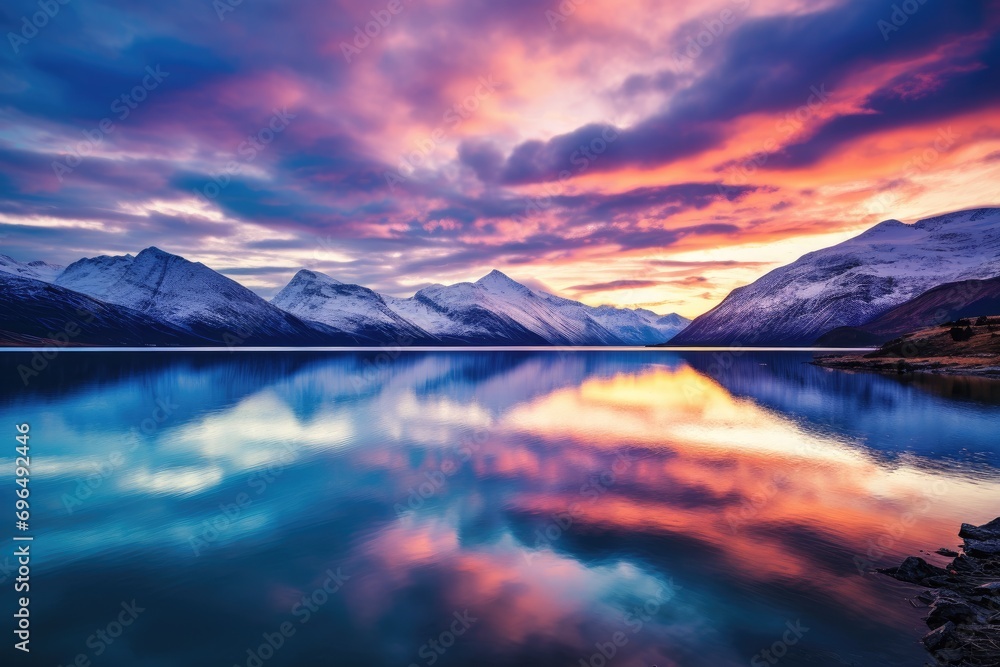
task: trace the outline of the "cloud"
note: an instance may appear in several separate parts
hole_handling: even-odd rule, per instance
[[[589,293],[652,287],[663,285],[665,281],[647,280],[617,280],[608,282],[577,285],[566,288],[570,291],[581,293]]]
[[[754,2],[697,57],[679,67],[672,55],[706,21],[735,5],[729,0],[669,3],[653,13],[644,5],[591,0],[553,28],[538,3],[443,0],[431,13],[410,1],[349,63],[341,48],[384,2],[359,0],[291,4],[243,2],[221,20],[210,3],[198,0],[142,4],[94,0],[84,8],[69,3],[22,50],[1,52],[0,97],[6,125],[0,137],[0,222],[5,252],[24,258],[69,262],[80,256],[162,245],[228,270],[267,291],[284,279],[276,269],[314,262],[350,281],[398,290],[508,266],[549,285],[607,285],[634,275],[661,282],[641,288],[645,302],[680,293],[695,302],[677,275],[649,277],[658,270],[702,276],[714,286],[703,305],[776,263],[816,248],[824,235],[868,223],[864,198],[889,182],[907,190],[904,209],[883,216],[906,217],[945,205],[933,193],[958,192],[979,204],[996,198],[990,186],[1000,124],[998,89],[1000,2],[925,3],[885,40],[877,22],[890,17],[893,5],[856,0]],[[922,172],[919,184],[898,174],[909,147],[923,147],[935,128],[956,125],[962,148]],[[760,262],[691,261],[692,252],[732,249],[773,241],[782,250]],[[813,88],[825,86],[831,100],[788,133],[775,125],[807,102]],[[122,102],[157,65],[168,75],[132,107]],[[13,0],[2,16],[10,30],[37,2]],[[736,183],[728,170],[765,151],[767,158]],[[466,106],[485,76],[496,89]],[[279,133],[268,128],[276,112],[292,115]],[[53,170],[53,161],[78,162],[61,180]],[[391,189],[385,178],[417,155]],[[114,130],[97,131],[106,117]]]

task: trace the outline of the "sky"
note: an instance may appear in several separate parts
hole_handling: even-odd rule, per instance
[[[885,219],[914,220],[939,213],[1000,203],[1000,0],[701,0],[694,2],[419,0],[334,1],[210,0],[140,3],[89,0],[12,0],[0,7],[0,251],[22,261],[40,259],[65,264],[84,256],[133,253],[151,245],[205,264],[270,297],[302,266],[401,297],[430,284],[474,280],[496,267],[517,280],[595,305],[604,303],[698,316],[732,290],[805,253],[844,240]]]

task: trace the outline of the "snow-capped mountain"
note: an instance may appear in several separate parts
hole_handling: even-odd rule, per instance
[[[78,291],[105,302],[127,307],[194,333],[216,343],[231,344],[329,344],[358,342],[356,338],[345,336],[333,328],[309,324],[269,303],[245,287],[199,263],[198,264],[151,246],[135,256],[102,257],[82,259],[68,266],[56,280],[57,285]]]
[[[475,282],[426,287],[409,298],[388,297],[362,286],[346,284],[315,271],[301,270],[269,303],[245,287],[199,263],[150,247],[134,255],[83,258],[63,269],[40,262],[23,263],[4,257],[0,266],[5,277],[27,280],[16,292],[26,303],[45,302],[41,309],[52,322],[71,320],[70,306],[83,300],[106,309],[108,322],[121,321],[125,336],[91,337],[89,345],[154,344],[231,345],[641,345],[662,343],[690,322],[677,315],[661,316],[647,310],[591,306],[526,287],[496,270]],[[40,329],[21,322],[11,328],[10,340],[44,340],[46,319]],[[52,281],[49,292],[39,290],[40,278]],[[144,326],[150,329],[150,339],[144,342],[140,332]],[[4,321],[17,319],[5,316],[0,322],[0,332],[5,331]],[[66,304],[66,312],[59,314],[58,303]]]
[[[135,257],[129,253],[123,256],[113,256],[103,255],[91,258],[85,258],[71,264],[53,279],[55,283],[106,301],[111,301],[112,287],[118,284],[135,261]]]
[[[3,271],[0,278],[0,345],[54,345],[58,346],[107,345],[139,346],[144,345],[185,345],[195,343],[193,335],[132,309],[102,302],[75,291],[35,279]]]
[[[321,273],[303,269],[271,300],[272,304],[304,320],[322,323],[343,331],[355,333],[382,342],[394,341],[398,344],[414,344],[438,342],[433,336],[391,310],[380,295],[367,287],[343,283]]]
[[[860,325],[942,283],[972,279],[984,279],[1000,275],[1000,209],[988,208],[952,213],[907,224],[894,220],[885,221],[841,244],[807,254],[791,264],[775,269],[751,284],[734,290],[717,306],[697,319],[671,341],[671,345],[810,345],[823,334],[837,327]]]
[[[460,283],[448,286],[436,285],[422,289],[409,299],[385,297],[386,304],[396,313],[440,338],[473,343],[502,344],[608,345],[640,345],[663,342],[671,337],[688,322],[676,314],[662,317],[651,312],[612,308],[607,306],[595,307],[529,288],[495,270],[473,283]]]
[[[621,308],[605,305],[593,307],[574,301],[543,292],[536,292],[559,311],[581,320],[589,318],[611,333],[615,341],[614,345],[647,345],[661,343],[669,340],[686,327],[692,321],[674,313],[662,316],[646,309],[633,309]]]
[[[64,266],[49,264],[43,261],[33,261],[25,263],[19,262],[4,254],[0,254],[0,272],[8,273],[45,282],[51,282],[64,270]]]
[[[386,303],[393,311],[444,341],[459,344],[503,345],[547,345],[551,342],[539,333],[528,328],[505,312],[503,301],[492,297],[475,283],[459,283],[451,286],[435,285],[420,290],[412,297],[405,299],[386,297]]]

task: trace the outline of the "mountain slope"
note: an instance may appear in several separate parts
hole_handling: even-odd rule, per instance
[[[543,292],[537,293],[561,311],[579,319],[590,318],[613,335],[616,345],[647,345],[661,343],[669,340],[691,323],[691,321],[676,314],[662,316],[645,309],[626,309],[605,305],[594,307]]]
[[[240,345],[357,344],[359,339],[325,325],[309,324],[269,303],[245,287],[202,265],[152,247],[144,250],[134,257],[102,257],[80,260],[70,265],[56,280],[56,284],[107,302],[128,307],[184,329],[217,344]]]
[[[619,309],[606,306],[594,307],[543,292],[533,290],[495,270],[473,283],[461,283],[449,286],[437,285],[422,289],[409,299],[384,297],[386,303],[394,312],[441,339],[469,344],[520,345],[640,345],[665,341],[688,322],[676,315],[662,317],[650,311]]]
[[[0,271],[0,310],[3,314],[0,324],[0,345],[108,345],[131,346],[156,345],[189,345],[197,341],[190,333],[164,323],[132,309],[102,302],[80,293],[35,279]]]
[[[38,280],[45,282],[53,282],[56,277],[63,271],[64,267],[60,265],[54,265],[41,261],[35,261],[24,263],[18,261],[6,255],[0,254],[0,272],[2,272]]]
[[[400,344],[417,344],[439,342],[436,338],[391,310],[379,294],[365,287],[343,283],[321,273],[303,269],[271,300],[272,304],[305,320],[317,322],[383,342],[394,341]]]
[[[879,345],[910,332],[962,318],[972,318],[1000,313],[1000,276],[986,280],[972,280],[947,283],[931,289],[858,327],[840,327],[824,334],[815,342],[818,346],[841,347]]]
[[[673,345],[811,345],[820,335],[838,327],[860,325],[941,283],[986,278],[1000,274],[1000,209],[990,208],[958,212],[909,224],[888,220],[843,243],[805,255],[793,263],[774,270],[753,283],[732,291],[723,302],[697,319],[669,343]]]
[[[437,285],[422,289],[408,299],[385,297],[385,303],[397,314],[446,342],[456,344],[487,345],[548,345],[550,341],[538,333],[526,327],[508,314],[495,310],[498,304],[473,283],[460,283],[449,287]]]
[[[647,310],[591,306],[526,287],[495,270],[474,283],[427,287],[408,299],[383,296],[361,285],[347,285],[315,271],[301,270],[269,303],[244,287],[205,266],[152,247],[134,255],[87,257],[71,264],[64,270],[39,262],[24,264],[5,257],[0,262],[4,275],[53,278],[56,286],[146,316],[149,324],[181,331],[191,345],[373,345],[389,343],[419,345],[642,345],[663,342],[690,322],[676,314],[661,316]]]

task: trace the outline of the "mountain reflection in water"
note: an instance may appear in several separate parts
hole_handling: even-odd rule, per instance
[[[382,353],[81,353],[60,355],[25,389],[16,377],[23,355],[0,355],[4,423],[31,423],[35,535],[31,609],[38,639],[30,664],[69,664],[80,653],[102,665],[582,665],[712,666],[772,664],[760,654],[784,640],[780,665],[920,665],[920,612],[902,601],[913,590],[864,570],[956,542],[960,522],[982,523],[997,516],[1000,398],[992,382],[840,373],[808,366],[809,354],[640,351]],[[91,638],[133,600],[144,610],[111,644]],[[10,476],[0,482],[3,497],[14,494]]]

